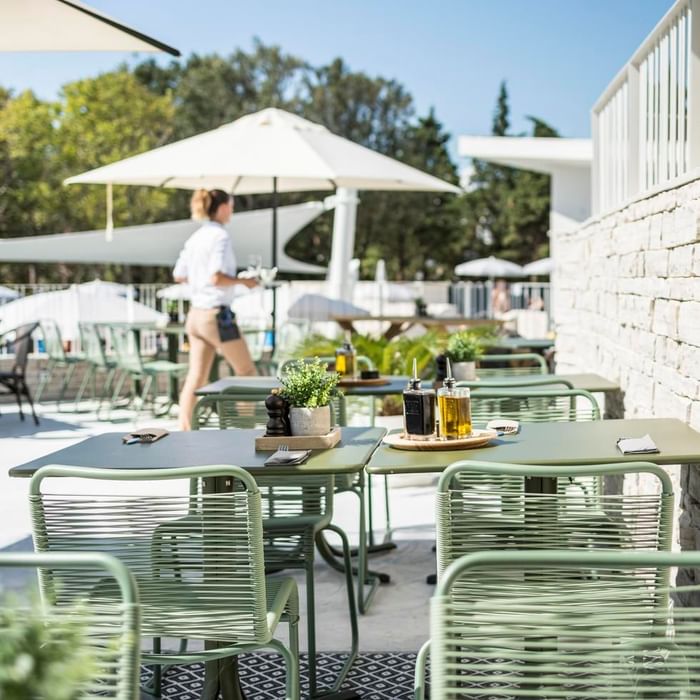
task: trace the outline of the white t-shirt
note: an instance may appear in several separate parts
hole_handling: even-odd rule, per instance
[[[234,295],[234,286],[218,287],[213,285],[211,279],[214,274],[220,272],[235,278],[237,270],[236,262],[230,238],[225,228],[217,222],[207,221],[187,240],[179,256],[173,271],[173,276],[177,278],[187,278],[191,291],[191,302],[193,307],[203,309],[215,308],[221,306],[230,306]]]

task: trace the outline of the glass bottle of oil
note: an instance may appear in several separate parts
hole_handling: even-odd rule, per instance
[[[447,358],[447,375],[442,386],[437,392],[441,437],[445,439],[456,439],[468,437],[472,431],[470,389],[466,387],[457,388],[451,369],[450,362]]]
[[[356,374],[356,352],[351,342],[350,334],[348,333],[345,341],[342,346],[336,350],[335,357],[335,368],[337,373],[344,378],[354,378]]]
[[[417,440],[426,440],[435,438],[436,421],[435,410],[435,390],[421,388],[421,380],[417,374],[417,364],[414,358],[413,367],[413,376],[403,394],[404,424],[404,433],[407,438]]]

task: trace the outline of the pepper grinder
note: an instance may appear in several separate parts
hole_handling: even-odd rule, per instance
[[[291,434],[288,418],[288,414],[289,408],[286,400],[279,394],[279,390],[273,389],[271,393],[265,400],[265,405],[269,418],[266,427],[266,436],[271,437],[278,437],[287,436]]]

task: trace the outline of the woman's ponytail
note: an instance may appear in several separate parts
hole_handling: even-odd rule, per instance
[[[212,202],[212,198],[209,192],[205,189],[199,189],[194,191],[190,202],[191,216],[193,220],[205,220],[209,219],[209,212]]]
[[[221,205],[227,203],[231,199],[231,195],[219,189],[209,191],[205,189],[198,189],[193,193],[190,204],[192,218],[196,220],[202,220],[213,219],[217,211]]]

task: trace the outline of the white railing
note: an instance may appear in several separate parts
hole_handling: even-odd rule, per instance
[[[594,147],[593,178],[593,211],[598,214],[616,208],[635,195],[684,175],[700,165],[700,67],[700,0],[678,0],[670,9],[599,98],[592,110],[592,127]]]

